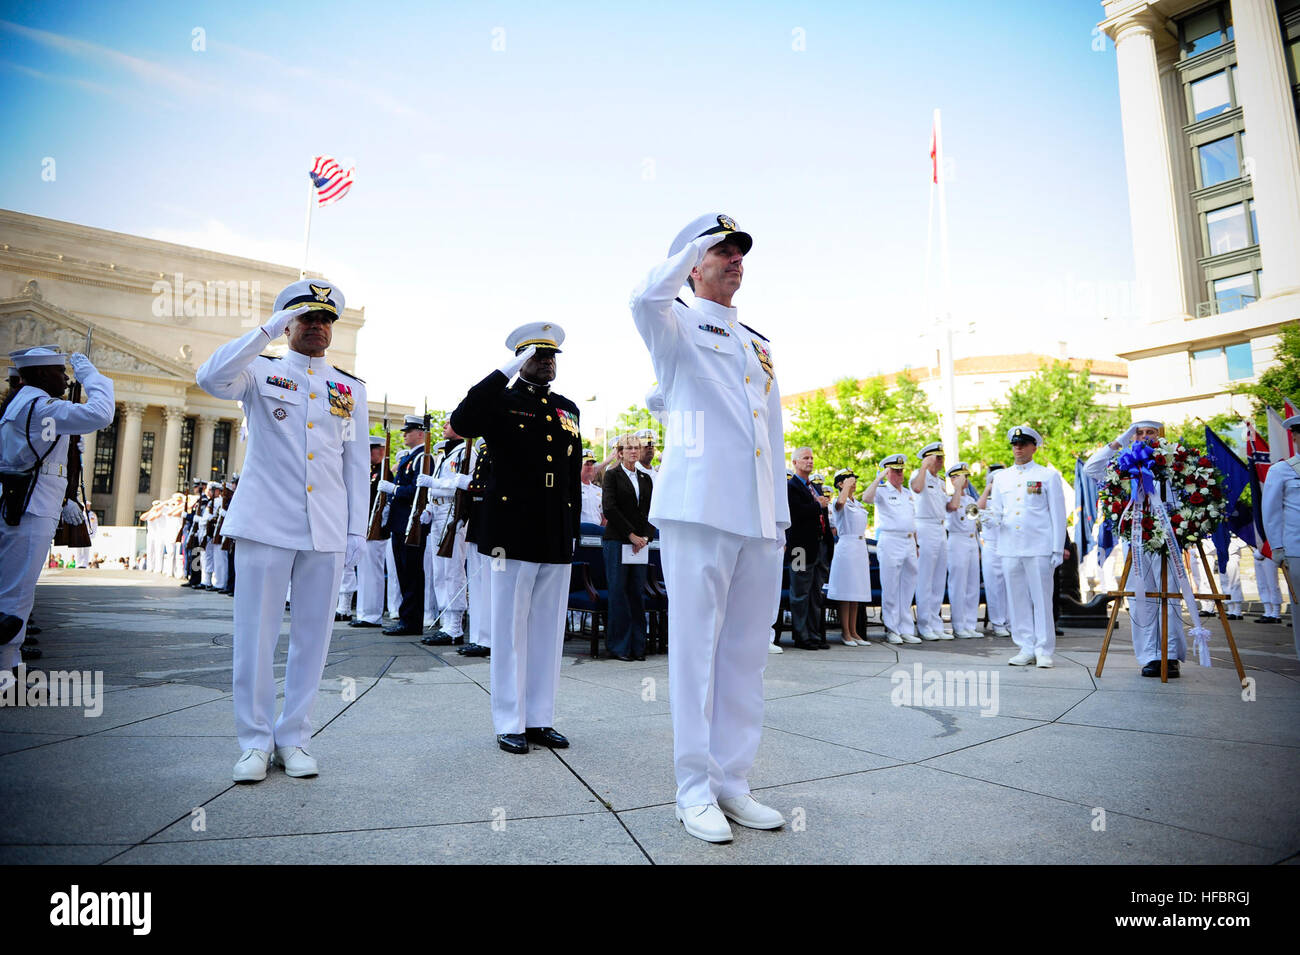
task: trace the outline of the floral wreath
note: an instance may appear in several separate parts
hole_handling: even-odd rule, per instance
[[[1150,510],[1141,514],[1141,533],[1144,551],[1157,555],[1165,550],[1168,526],[1176,536],[1178,551],[1208,536],[1226,516],[1227,504],[1222,490],[1223,478],[1210,457],[1203,455],[1196,448],[1162,438],[1153,446],[1137,441],[1111,461],[1099,492],[1099,510],[1117,536],[1130,540],[1133,534],[1131,501],[1139,484],[1150,496],[1158,484],[1167,481],[1171,500],[1163,505],[1168,515],[1167,524]]]

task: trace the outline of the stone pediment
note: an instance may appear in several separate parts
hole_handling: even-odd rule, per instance
[[[86,332],[91,326],[90,322],[43,299],[36,282],[27,282],[22,295],[0,300],[0,355],[22,348],[38,345],[55,345],[68,354],[84,350]],[[104,327],[94,326],[90,358],[98,369],[110,375],[114,372],[193,384],[195,372],[191,366],[169,358]]]

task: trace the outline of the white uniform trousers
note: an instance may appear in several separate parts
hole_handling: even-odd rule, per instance
[[[1242,613],[1242,605],[1244,596],[1240,578],[1239,560],[1235,554],[1230,557],[1225,570],[1220,573],[1220,580],[1221,592],[1228,596],[1226,603],[1226,612],[1238,615]]]
[[[938,635],[943,633],[944,629],[941,613],[947,572],[947,535],[945,525],[936,521],[916,520],[918,549],[916,587],[917,629],[922,632],[928,632]]]
[[[377,624],[380,623],[384,608],[385,588],[385,556],[389,543],[388,539],[377,541],[365,541],[362,546],[356,570],[357,580],[357,599],[354,620]]]
[[[887,632],[915,636],[916,628],[912,612],[912,603],[916,593],[917,571],[917,554],[914,536],[909,533],[882,530],[878,532],[877,555],[880,571],[882,595],[882,621]]]
[[[1007,628],[1008,624],[1008,596],[1005,576],[1002,569],[1001,559],[996,552],[996,541],[985,541],[981,554],[986,606],[989,626]]]
[[[783,541],[744,537],[699,524],[664,520],[658,521],[669,617],[669,688],[674,738],[674,763],[679,807],[707,804],[749,793],[748,777],[762,736],[763,676],[780,600]]]
[[[400,586],[392,546],[391,537],[386,541],[385,556],[385,565],[387,577],[386,594],[388,613],[391,619],[397,620],[399,615],[401,601]]]
[[[489,575],[494,629],[493,651],[490,658],[491,705],[495,734],[523,734],[526,728],[552,727],[562,654],[565,616],[570,578],[570,565],[502,559],[493,567],[489,558]]]
[[[458,528],[453,548],[453,554],[451,558],[433,557],[433,572],[438,606],[442,615],[440,625],[445,632],[454,637],[463,636],[463,617],[467,604],[465,543],[466,526],[462,523]]]
[[[492,608],[490,587],[491,559],[482,555],[477,549],[477,545],[466,545],[467,569],[467,603],[471,628],[469,642],[488,647],[492,646],[491,634]]]
[[[235,549],[238,584],[234,601],[233,687],[236,730],[241,751],[252,748],[272,752],[276,746],[309,748],[312,731],[311,712],[324,668],[332,632],[334,598],[339,588],[344,554],[340,552],[296,551],[240,538]],[[274,720],[276,697],[274,658],[284,613],[286,596],[291,580],[296,597],[292,605],[284,689],[284,706],[278,720]]]
[[[952,534],[947,543],[947,584],[953,632],[973,632],[978,622],[980,566],[980,552],[977,538]]]
[[[146,572],[157,573],[161,571],[161,541],[157,530],[151,526],[147,533]]]
[[[212,585],[219,590],[225,589],[229,579],[229,554],[219,545],[213,544],[213,553]]]
[[[1293,631],[1293,638],[1296,655],[1300,658],[1300,613],[1293,599],[1290,605],[1290,613]],[[1296,566],[1288,555],[1285,563],[1280,566],[1285,578],[1289,581],[1289,587],[1288,594],[1295,594],[1296,585],[1300,583],[1300,574],[1296,574],[1292,568]]]
[[[1160,592],[1160,557],[1145,555],[1142,578],[1131,568],[1125,589],[1134,592],[1135,596],[1127,598],[1135,657],[1141,665],[1161,658],[1160,636],[1161,622],[1161,599],[1141,596],[1148,592]],[[1183,661],[1186,657],[1186,644],[1181,613],[1182,601],[1171,600],[1169,606],[1169,659]],[[1171,593],[1178,588],[1172,570],[1168,574],[1168,588]]]
[[[9,670],[21,664],[20,647],[26,635],[26,623],[32,611],[36,585],[47,558],[58,522],[56,517],[40,517],[25,513],[16,527],[0,521],[0,613],[14,615],[25,621],[16,635],[6,644],[0,647],[0,668]]]
[[[1001,557],[1010,597],[1009,608],[1012,638],[1021,651],[1032,654],[1051,656],[1055,649],[1055,626],[1052,614],[1052,590],[1053,570],[1050,556],[1034,557]]]
[[[336,609],[336,614],[351,615],[353,594],[358,591],[358,572],[357,565],[344,566],[341,578]]]
[[[440,527],[436,517],[426,538],[422,559],[423,563],[424,596],[423,605],[423,627],[433,627],[438,617],[440,610],[435,574],[436,552],[441,535],[434,535],[433,529]]]
[[[1278,577],[1278,570],[1275,562],[1267,558],[1262,558],[1255,561],[1255,570],[1257,587],[1264,610],[1264,615],[1276,617],[1280,616],[1281,604],[1282,600]]]
[[[201,575],[200,582],[202,586],[208,586],[212,585],[213,562],[213,553],[216,546],[210,542],[202,547],[199,554]]]

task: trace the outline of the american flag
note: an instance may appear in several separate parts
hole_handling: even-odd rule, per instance
[[[315,157],[313,167],[309,172],[318,196],[318,205],[323,206],[336,202],[345,196],[352,186],[355,170],[354,166],[345,171],[333,157],[321,155]]]

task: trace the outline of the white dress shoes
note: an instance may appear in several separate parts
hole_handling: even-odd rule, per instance
[[[779,654],[784,652],[782,647],[778,644],[774,643],[768,644],[768,654]]]
[[[317,761],[301,747],[276,747],[274,758],[275,764],[283,767],[286,774],[291,777],[305,777],[316,776],[318,771]]]
[[[757,801],[752,795],[748,793],[738,797],[719,799],[718,804],[723,813],[734,822],[753,829],[776,829],[784,825],[785,820],[780,812]]]
[[[1011,632],[1007,628],[999,626],[993,626],[992,632],[994,636],[1003,637],[1011,637]]]
[[[235,782],[255,782],[264,780],[267,774],[268,752],[256,749],[247,749],[241,756],[235,765],[232,776]]]
[[[956,638],[966,639],[979,638],[981,635],[973,631],[958,631],[954,633]]]
[[[1016,666],[1026,666],[1035,663],[1035,654],[1022,651],[1014,656],[1008,661],[1009,665]]]
[[[1055,666],[1051,656],[1044,654],[1038,654],[1036,657],[1036,667],[1041,668],[1051,668]]]
[[[902,644],[904,641],[900,635],[891,631],[887,633],[887,641],[891,644]]]
[[[676,818],[683,823],[687,832],[699,839],[713,843],[729,842],[733,838],[731,829],[721,809],[714,803],[684,808],[676,807]]]
[[[901,642],[908,644],[918,644],[922,642],[920,638],[913,634],[901,634]]]
[[[919,636],[921,640],[930,641],[936,641],[941,639],[939,636],[929,631],[920,631]]]

